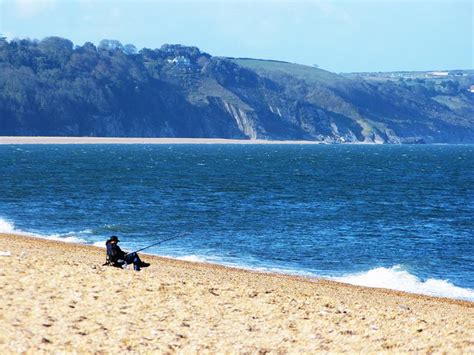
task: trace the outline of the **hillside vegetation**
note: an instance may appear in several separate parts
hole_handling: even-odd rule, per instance
[[[49,37],[41,41],[0,39],[0,135],[95,136],[136,137],[210,137],[247,139],[314,140],[331,143],[344,142],[405,143],[474,143],[474,93],[468,90],[474,83],[474,72],[465,70],[436,73],[422,72],[337,74],[313,67],[277,61],[240,58],[214,57],[195,48],[178,45],[164,45],[158,49],[137,49],[132,45],[123,45],[118,41],[104,40],[97,46],[89,42],[77,47],[68,39]]]

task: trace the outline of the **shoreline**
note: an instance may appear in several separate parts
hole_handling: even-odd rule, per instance
[[[0,234],[0,251],[10,252],[10,256],[0,256],[0,317],[2,324],[0,335],[0,349],[6,352],[95,352],[113,353],[122,351],[173,353],[239,353],[392,352],[433,352],[466,353],[474,351],[473,332],[474,306],[472,302],[419,295],[390,290],[348,285],[333,281],[239,269],[218,265],[178,260],[142,254],[142,259],[152,264],[140,272],[104,266],[105,252],[101,247],[9,234]]]
[[[167,262],[179,264],[184,266],[199,265],[206,268],[226,270],[232,272],[247,273],[285,279],[311,283],[325,283],[332,284],[336,286],[368,290],[375,290],[380,292],[408,297],[412,297],[416,299],[421,298],[466,306],[474,308],[474,301],[446,297],[434,296],[423,294],[397,290],[388,288],[354,285],[349,283],[318,277],[307,276],[288,273],[283,273],[259,270],[235,266],[226,265],[204,261],[197,261],[185,260],[143,252],[138,254],[148,259],[154,260],[158,262]],[[27,240],[42,241],[49,243],[57,244],[65,246],[72,246],[88,249],[95,252],[99,251],[105,255],[105,247],[89,244],[51,239],[26,234],[14,233],[6,233],[0,232],[0,238],[4,237],[23,238]]]
[[[0,136],[0,145],[13,144],[151,144],[155,145],[166,144],[223,144],[250,145],[273,145],[284,144],[288,145],[295,144],[309,145],[322,144],[326,143],[317,141],[293,140],[256,140],[234,139],[208,138],[132,138],[110,137],[61,137],[57,136],[53,137],[37,136],[39,137],[19,136]]]
[[[429,145],[457,145],[461,146],[468,145],[474,145],[473,143],[437,143],[415,144],[404,143],[394,144],[390,144],[370,142],[360,142],[330,143],[321,141],[301,140],[284,140],[242,139],[212,138],[149,138],[127,137],[83,137],[61,136],[0,136],[0,145],[53,145],[51,144],[66,145],[121,144],[164,145],[184,145],[188,144],[211,145],[216,144],[221,145],[354,145],[371,146],[392,145],[396,146],[405,145],[403,146],[418,145],[424,146]]]

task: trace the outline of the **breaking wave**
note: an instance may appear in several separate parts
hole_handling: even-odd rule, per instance
[[[457,286],[446,280],[430,278],[423,280],[407,271],[400,265],[396,265],[390,268],[378,267],[365,272],[348,274],[343,276],[335,277],[319,275],[312,272],[299,269],[295,269],[279,267],[266,267],[251,265],[247,263],[235,263],[226,261],[215,257],[196,255],[190,255],[176,256],[164,255],[164,256],[181,260],[195,262],[220,264],[225,266],[236,267],[244,269],[265,272],[295,275],[313,278],[322,278],[349,284],[377,288],[383,288],[431,296],[474,301],[474,290],[469,288],[464,288]]]
[[[0,218],[0,233],[11,234],[15,234],[33,237],[51,240],[74,243],[87,243],[87,241],[77,236],[78,233],[74,232],[70,232],[62,234],[58,233],[52,234],[43,234],[28,232],[16,228],[13,222],[8,221],[4,219]],[[87,232],[86,230],[82,232]]]
[[[355,285],[379,288],[384,288],[439,297],[444,297],[474,301],[474,289],[458,287],[446,280],[430,278],[423,280],[405,270],[401,265],[396,265],[390,268],[381,267],[372,269],[366,272],[356,273],[347,275],[340,277],[331,277],[330,279],[346,283]]]
[[[192,262],[196,262],[203,263],[210,262],[209,260],[204,257],[196,255],[184,255],[186,256],[175,257],[173,258],[180,260]]]
[[[396,290],[438,297],[445,297],[470,301],[474,301],[474,289],[460,287],[453,284],[448,280],[429,278],[424,280],[409,272],[401,265],[396,265],[390,268],[380,267],[374,268],[364,272],[352,273],[336,277],[324,275],[319,275],[305,270],[288,268],[257,265],[253,262],[246,262],[243,260],[228,260],[216,256],[189,254],[187,255],[161,255],[163,256],[191,262],[205,262],[265,272],[271,272],[329,279],[336,281],[355,285]],[[15,224],[5,219],[0,218],[0,233],[11,234],[16,234],[52,240],[75,243],[86,243],[104,247],[104,241],[88,241],[80,237],[81,235],[88,239],[89,236],[95,233],[91,230],[86,230],[79,232],[71,232],[60,234],[41,234],[24,231],[15,227]]]
[[[16,230],[13,223],[12,223],[0,218],[0,233],[4,233],[8,234],[9,233],[13,234],[15,233],[19,234],[21,232],[17,230]]]

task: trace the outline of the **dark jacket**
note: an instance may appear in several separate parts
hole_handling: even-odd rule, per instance
[[[125,256],[125,252],[121,250],[121,249],[116,243],[112,243],[108,241],[106,243],[107,261],[110,263],[115,265],[115,264],[119,263],[119,260],[123,260]]]

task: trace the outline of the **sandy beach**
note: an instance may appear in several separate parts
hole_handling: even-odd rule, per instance
[[[20,137],[0,136],[0,144],[248,144],[252,145],[271,144],[322,144],[322,142],[316,141],[289,141],[267,140],[255,140],[233,139],[207,138],[131,138],[97,137]]]
[[[416,295],[393,291],[352,286],[328,281],[254,272],[201,263],[195,263],[144,255],[143,259],[152,263],[150,267],[137,272],[104,266],[104,250],[97,247],[12,235],[0,234],[0,286],[1,290],[0,317],[2,328],[0,335],[0,350],[4,353],[16,352],[61,351],[118,353],[125,351],[169,353],[301,353],[328,352],[423,352],[474,353],[474,303]]]

